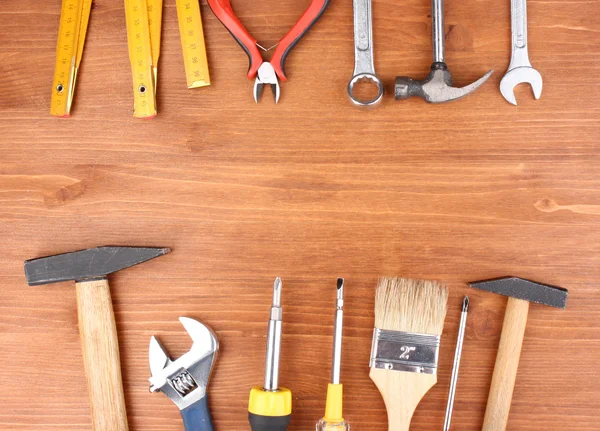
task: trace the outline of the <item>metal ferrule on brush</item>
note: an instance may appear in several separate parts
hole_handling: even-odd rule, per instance
[[[374,331],[370,361],[370,367],[396,371],[402,371],[429,374],[437,374],[437,369],[440,340],[440,336],[379,329],[375,327]]]

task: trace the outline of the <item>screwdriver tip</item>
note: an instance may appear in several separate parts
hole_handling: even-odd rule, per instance
[[[273,297],[272,306],[279,307],[281,304],[281,298],[282,282],[280,277],[276,277],[273,287]]]
[[[344,283],[344,279],[342,278],[338,278],[337,281],[337,299],[339,300],[343,299]]]
[[[468,296],[465,296],[463,300],[462,306],[462,310],[463,312],[467,312],[469,308],[470,301]]]

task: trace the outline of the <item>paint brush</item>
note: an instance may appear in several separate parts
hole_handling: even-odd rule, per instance
[[[388,417],[388,431],[408,431],[413,414],[422,397],[437,381],[437,368],[440,340],[447,309],[448,288],[437,281],[422,280],[393,277],[383,277],[378,282],[375,300],[375,323],[370,362],[370,376],[382,395],[386,406]]]

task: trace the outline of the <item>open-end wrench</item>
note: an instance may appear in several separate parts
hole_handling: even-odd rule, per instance
[[[375,73],[373,57],[372,9],[372,0],[353,0],[354,28],[355,63],[353,75],[347,87],[347,91],[350,98],[353,103],[359,106],[371,106],[376,104],[381,101],[384,91],[384,85]],[[371,99],[365,100],[357,97],[353,94],[355,83],[364,80],[368,80],[373,82],[377,87],[377,95]]]
[[[162,392],[172,400],[180,410],[186,431],[213,431],[213,426],[207,400],[207,387],[213,366],[216,360],[219,345],[216,336],[208,327],[197,321],[186,317],[179,317],[181,322],[193,341],[192,349],[176,360],[173,361],[155,337],[151,338],[149,350],[149,359],[152,376],[150,380],[150,392]]]
[[[501,93],[506,100],[513,105],[518,105],[514,93],[514,87],[521,83],[530,83],[535,99],[539,99],[542,91],[542,78],[540,73],[530,65],[528,53],[527,20],[527,9],[526,0],[511,0],[511,22],[512,44],[512,54],[510,63],[507,71],[500,83],[500,89]]]

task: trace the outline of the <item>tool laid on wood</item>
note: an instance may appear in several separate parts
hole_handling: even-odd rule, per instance
[[[61,117],[69,117],[74,96],[76,80],[82,58],[84,45],[91,11],[92,0],[63,0],[61,10],[56,52],[56,60],[50,110],[51,115]]]
[[[331,383],[328,384],[327,393],[325,416],[318,421],[316,425],[316,431],[350,431],[350,426],[344,419],[342,415],[343,409],[343,386],[340,382],[341,359],[344,295],[344,278],[338,278],[337,283],[337,287],[336,310],[334,324],[334,333]]]
[[[270,61],[264,61],[260,49],[266,51],[248,31],[234,13],[230,0],[208,0],[208,4],[216,16],[231,34],[249,57],[249,68],[247,74],[248,79],[255,79],[254,90],[254,98],[257,104],[265,85],[270,85],[277,104],[280,95],[279,80],[285,82],[287,78],[285,71],[285,60],[291,50],[324,13],[329,4],[330,0],[312,0],[309,6],[301,17],[288,33],[279,41]]]
[[[200,4],[198,0],[176,0],[176,6],[183,54],[187,85],[191,89],[210,85],[210,80],[205,42],[200,8]]]
[[[375,322],[370,363],[370,376],[382,395],[387,409],[389,431],[408,431],[413,414],[422,397],[437,381],[437,369],[440,340],[447,308],[448,291],[446,287],[435,281],[385,277],[380,279],[377,287],[375,301]]]
[[[383,84],[375,72],[373,56],[372,6],[372,0],[353,0],[354,30],[354,44],[355,58],[353,75],[347,87],[347,91],[351,101],[358,106],[372,106],[380,102],[384,93],[384,88]],[[377,90],[374,96],[370,98],[364,98],[354,94],[354,86],[360,82],[369,82],[374,84]]]
[[[193,319],[185,317],[179,317],[180,321],[193,341],[192,349],[175,361],[171,360],[168,354],[156,337],[152,336],[149,348],[149,360],[152,376],[150,380],[150,392],[162,392],[172,400],[180,410],[186,431],[213,431],[213,424],[208,405],[207,388],[212,371],[216,362],[219,345],[217,338],[213,331],[203,324]]]
[[[518,105],[514,93],[514,87],[521,83],[530,83],[533,93],[535,99],[540,99],[543,85],[541,74],[535,69],[531,65],[528,54],[527,19],[527,7],[526,0],[511,0],[511,29],[512,49],[511,60],[507,71],[500,83],[500,90],[505,100],[514,105]]]
[[[119,348],[109,286],[106,276],[117,271],[169,253],[170,248],[119,247],[100,247],[29,260],[23,264],[28,285],[38,285],[75,280],[76,284],[78,316],[79,328],[91,407],[93,430],[98,431],[127,431],[128,427],[121,375]]]
[[[151,51],[154,85],[154,91],[157,92],[158,76],[158,62],[160,55],[161,42],[162,24],[162,18],[163,0],[147,0],[148,20],[150,35]]]
[[[156,100],[156,92],[155,88],[158,58],[160,51],[161,19],[149,19],[149,6],[151,4],[152,16],[158,17],[156,11],[158,7],[162,8],[162,2],[158,0],[124,0],[125,9],[129,55],[132,71],[134,103],[133,116],[137,118],[152,118],[157,115]],[[152,41],[152,36],[160,38]]]
[[[395,99],[402,100],[415,96],[422,97],[427,103],[441,103],[456,100],[468,95],[473,92],[478,88],[489,78],[493,71],[492,69],[475,82],[466,86],[461,88],[452,86],[452,80],[450,72],[445,62],[445,38],[444,15],[444,0],[432,0],[432,31],[433,61],[430,72],[424,80],[417,81],[405,76],[396,77],[395,88]]]
[[[454,402],[460,364],[464,339],[469,306],[469,300],[468,296],[465,296],[462,303],[462,308],[456,345],[449,392],[445,417],[443,431],[449,431],[450,427]]]
[[[252,388],[250,392],[248,414],[250,424],[252,431],[285,431],[290,423],[292,408],[292,397],[290,389],[279,387],[279,374],[280,352],[282,332],[282,316],[281,299],[282,281],[278,276],[274,282],[272,303],[268,328],[265,371],[264,385]]]
[[[565,308],[568,294],[567,290],[559,287],[547,285],[516,277],[505,277],[501,278],[469,283],[471,287],[496,293],[509,297],[506,308],[503,326],[486,409],[482,431],[502,431],[506,429],[511,402],[526,325],[530,301],[559,308]]]

